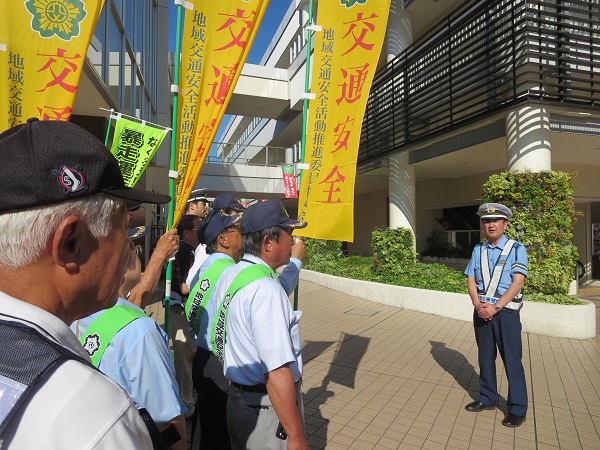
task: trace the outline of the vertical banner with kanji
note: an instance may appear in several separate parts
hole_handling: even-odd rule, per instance
[[[390,0],[330,0],[319,4],[316,24],[322,27],[322,31],[316,33],[311,93],[317,95],[310,102],[306,136],[305,163],[310,166],[302,174],[298,209],[299,219],[308,222],[308,227],[294,231],[299,235],[323,239],[354,241],[354,190],[357,159],[361,129],[369,93],[385,36],[390,5]]]
[[[1,0],[0,5],[0,17],[2,21],[0,28],[0,118],[0,131],[25,122],[29,117],[36,117],[42,120],[69,120],[84,64],[87,50],[104,2],[103,0]]]
[[[166,135],[168,130],[140,123],[123,118],[120,118],[116,123],[111,152],[117,160],[123,176],[126,186],[133,187],[138,181]]]
[[[187,9],[185,14],[182,49],[180,82],[181,90],[179,117],[177,170],[179,174],[176,196],[176,208],[174,224],[178,222],[207,156],[226,108],[229,102],[256,33],[268,4],[270,0],[193,0],[193,10]]]
[[[294,171],[294,165],[283,165],[282,168],[283,176],[284,190],[285,198],[298,198],[296,183],[296,179]]]

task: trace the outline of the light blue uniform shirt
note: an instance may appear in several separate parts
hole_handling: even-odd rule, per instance
[[[265,374],[289,363],[295,381],[299,380],[302,375],[303,366],[300,343],[299,322],[302,312],[293,310],[287,293],[277,280],[269,277],[256,280],[239,290],[230,303],[226,327],[226,337],[224,367],[225,378],[243,385],[253,385],[265,382]],[[243,260],[239,262],[221,278],[214,292],[217,298],[223,298],[229,286],[240,271],[253,263],[267,265],[262,259],[251,255],[244,255]],[[293,290],[294,285],[286,287]]]
[[[217,281],[201,318],[198,337],[191,329],[190,331],[198,346],[207,350],[212,351],[210,340],[213,322],[218,308],[222,299],[217,300],[218,298],[215,294],[219,286],[221,279],[236,265],[231,265],[225,269]],[[279,276],[280,283],[288,295],[293,291],[298,282],[300,271],[303,263],[298,259],[292,257],[289,263]],[[206,259],[193,279],[196,284],[206,271],[216,260],[223,259],[228,259],[233,260],[230,256],[219,252],[212,254]]]
[[[173,360],[168,345],[168,337],[153,319],[144,317],[133,321],[116,333],[104,353],[99,363],[98,369],[117,383],[128,393],[132,400],[138,408],[146,408],[156,423],[161,424],[187,412],[187,408],[179,397],[179,391],[175,376],[175,370]],[[78,327],[80,336],[84,333],[94,320],[102,314],[104,310],[80,320]],[[142,310],[126,300],[119,298],[116,304]],[[71,325],[71,329],[75,332],[77,328],[77,321]]]
[[[504,235],[495,247],[491,246],[488,240],[478,244],[474,248],[470,262],[464,272],[464,274],[475,279],[477,286],[477,290],[481,295],[485,290],[482,273],[481,256],[481,245],[487,246],[488,252],[488,265],[491,275],[508,240]],[[504,294],[512,282],[513,276],[516,272],[528,276],[528,260],[526,250],[522,244],[516,242],[507,257],[507,261],[503,269],[496,294],[499,297]]]

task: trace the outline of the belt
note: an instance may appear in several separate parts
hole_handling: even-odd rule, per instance
[[[262,383],[254,385],[244,385],[231,381],[231,385],[240,390],[248,392],[257,393],[268,394],[266,384]],[[302,378],[295,382],[295,389],[300,389],[302,385]]]
[[[505,308],[516,310],[518,310],[523,306],[522,301],[522,297],[518,299],[516,298],[512,301],[505,305]],[[498,302],[499,298],[493,297],[489,297],[479,294],[478,297],[480,301],[480,302],[484,302],[488,303],[495,304]]]

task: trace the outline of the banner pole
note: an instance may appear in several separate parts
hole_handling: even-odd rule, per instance
[[[312,39],[313,31],[305,27],[307,34],[305,73],[305,90],[304,88],[305,95],[303,103],[303,116],[301,140],[301,152],[300,163],[304,163],[306,142],[306,136],[308,113],[308,109],[309,99],[307,95],[310,89],[310,77],[311,73],[310,58],[312,43]],[[309,0],[309,5],[308,26],[313,25],[313,0]],[[298,299],[299,293],[298,283],[294,290],[294,310],[298,310]],[[298,191],[300,191],[302,180],[302,171],[300,171]]]
[[[167,230],[171,229],[173,225],[173,221],[175,205],[175,179],[171,174],[176,171],[177,139],[178,135],[177,131],[178,113],[179,87],[180,70],[181,48],[181,31],[183,15],[183,6],[177,3],[177,16],[176,39],[175,58],[174,81],[176,88],[174,92],[172,118],[171,148],[170,159],[169,194],[171,197],[167,219]],[[173,260],[170,260],[167,264],[165,290],[165,316],[164,331],[168,336],[170,325],[170,311],[171,289],[172,270]]]
[[[112,120],[114,109],[110,109],[109,121],[108,122],[107,130],[106,132],[104,145],[108,148],[108,144],[110,132],[111,128]]]
[[[118,113],[120,117],[124,117],[133,121],[136,121],[140,123],[144,123],[145,125],[169,131],[172,129],[170,127],[166,127],[155,123],[146,121],[137,117],[128,115],[122,113]],[[100,110],[107,111],[111,113],[111,116],[114,111],[114,109],[110,109],[99,107]]]

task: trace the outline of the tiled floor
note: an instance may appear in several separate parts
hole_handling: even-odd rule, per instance
[[[344,295],[303,280],[300,286],[301,331],[305,364],[303,389],[308,440],[312,449],[505,449],[600,449],[600,339],[578,341],[524,333],[523,338],[524,364],[527,378],[530,406],[526,423],[518,429],[503,428],[501,421],[506,411],[506,380],[500,358],[497,365],[501,400],[498,410],[470,413],[463,409],[478,393],[477,351],[471,323],[391,307]],[[159,319],[162,308],[152,306],[151,310]]]

